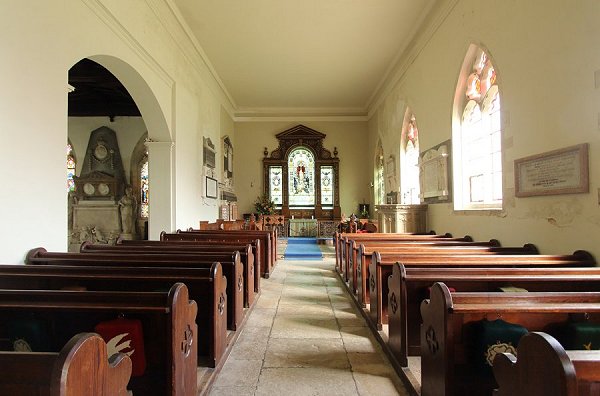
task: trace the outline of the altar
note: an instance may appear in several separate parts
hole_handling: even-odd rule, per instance
[[[317,237],[318,231],[318,221],[315,219],[288,219],[289,229],[288,237]]]

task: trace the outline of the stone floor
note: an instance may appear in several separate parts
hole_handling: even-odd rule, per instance
[[[369,395],[407,395],[401,381],[393,370],[334,271],[335,259],[329,254],[321,261],[292,261],[280,260],[270,278],[261,280],[262,293],[255,306],[227,361],[215,380],[210,395]]]

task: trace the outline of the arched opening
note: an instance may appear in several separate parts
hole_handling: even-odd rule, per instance
[[[102,243],[112,243],[119,235],[125,238],[137,239],[147,235],[146,222],[140,221],[142,208],[140,168],[146,158],[146,182],[151,176],[151,166],[147,161],[149,155],[144,143],[152,130],[157,137],[170,140],[167,126],[158,102],[141,76],[129,64],[110,56],[95,56],[78,61],[69,71],[69,88],[68,136],[71,146],[79,155],[76,174],[74,180],[75,190],[69,204],[69,248],[74,249],[85,240]],[[172,224],[170,206],[158,210],[166,212],[167,224]],[[169,198],[165,201],[170,203],[171,188],[164,193]],[[150,211],[147,205],[145,209],[148,220]],[[171,184],[170,175],[163,183]],[[165,173],[157,171],[158,179]],[[138,102],[137,97],[145,97]],[[170,160],[163,165],[171,164]]]

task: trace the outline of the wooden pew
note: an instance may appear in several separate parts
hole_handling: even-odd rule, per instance
[[[526,244],[522,247],[501,247],[499,241],[493,239],[486,242],[431,241],[417,242],[403,242],[399,241],[393,242],[362,242],[357,246],[351,245],[353,250],[357,250],[353,253],[353,258],[349,264],[352,275],[351,289],[353,293],[359,295],[359,300],[363,306],[369,303],[369,291],[366,285],[367,279],[369,279],[369,270],[373,253],[377,250],[382,255],[397,255],[409,253],[426,253],[437,254],[444,250],[450,251],[454,254],[470,254],[494,252],[501,254],[538,254],[539,252],[535,246],[531,244]]]
[[[26,263],[33,264],[75,265],[108,266],[114,267],[125,266],[156,267],[164,267],[171,268],[175,267],[196,268],[211,268],[217,260],[221,265],[227,286],[227,328],[234,331],[242,324],[244,316],[244,303],[243,299],[244,283],[243,267],[240,260],[239,252],[235,252],[227,258],[222,255],[206,255],[177,253],[161,254],[117,253],[76,253],[48,252],[43,247],[30,250],[26,257]]]
[[[420,355],[420,305],[422,300],[428,297],[428,289],[436,282],[442,282],[460,292],[488,292],[499,291],[501,287],[511,286],[523,288],[529,291],[600,291],[600,267],[568,268],[431,268],[407,267],[397,262],[393,267],[392,275],[388,278],[387,311],[389,322],[387,344],[393,356],[400,366],[405,367],[408,363],[408,356]]]
[[[197,308],[196,323],[201,335],[198,339],[198,354],[202,357],[197,363],[215,368],[224,356],[227,345],[227,323],[226,284],[220,264],[215,263],[209,268],[170,268],[113,266],[98,266],[80,265],[76,262],[69,262],[68,265],[0,265],[0,289],[34,289],[57,290],[67,288],[82,288],[92,291],[147,291],[167,289],[177,282],[185,283],[190,297],[196,302]]]
[[[537,255],[538,251],[534,245],[527,244],[522,247],[503,247],[471,246],[442,246],[438,245],[410,247],[406,246],[399,246],[395,248],[383,248],[371,246],[370,248],[360,247],[360,257],[358,277],[358,301],[369,306],[371,316],[380,330],[382,323],[387,323],[387,284],[387,277],[391,275],[393,263],[397,261],[403,262],[406,256],[453,257],[465,257],[473,255],[482,256],[489,256],[508,255],[512,256]],[[378,257],[380,265],[373,264],[373,257]],[[485,266],[495,266],[489,264]],[[522,266],[525,264],[516,264]]]
[[[494,375],[499,386],[494,392],[494,396],[545,396],[549,395],[564,396],[588,396],[600,394],[600,351],[596,350],[574,351],[565,351],[558,341],[548,334],[541,332],[531,332],[521,338],[517,349],[518,358],[510,353],[503,353],[496,355],[493,365]]]
[[[336,256],[336,269],[341,272],[342,255],[343,249],[342,240],[348,236],[357,235],[352,233],[347,233],[336,231],[333,236],[333,240]],[[390,233],[371,233],[368,235],[374,235],[375,237],[379,237],[387,235],[396,235],[405,236],[416,236],[418,239],[418,235],[432,236],[436,235],[434,231],[429,231],[431,232],[425,234],[409,233],[392,234]],[[445,234],[446,237],[451,237],[451,234]]]
[[[468,325],[476,321],[488,318],[501,318],[508,322],[522,325],[530,331],[544,331],[552,326],[566,322],[576,315],[585,316],[588,320],[596,323],[600,322],[600,292],[570,292],[484,293],[451,293],[443,283],[435,283],[431,290],[431,296],[420,304],[423,321],[421,328],[421,395],[490,395],[496,386],[492,378],[482,377],[471,369],[473,361],[469,361],[466,344],[471,338]]]
[[[458,238],[434,236],[425,236],[419,235],[416,239],[410,236],[406,236],[400,239],[396,237],[391,238],[387,237],[371,238],[364,239],[360,233],[361,237],[356,238],[345,237],[345,249],[343,267],[343,280],[348,283],[352,278],[353,282],[356,272],[357,256],[360,244],[395,243],[403,243],[401,244],[411,243],[417,245],[438,244],[442,243],[453,244],[460,244],[471,243],[475,245],[488,246],[499,246],[500,244],[495,239],[488,242],[476,242],[469,236]]]
[[[224,235],[234,235],[238,237],[242,237],[244,236],[256,239],[257,237],[262,239],[265,252],[266,252],[269,258],[268,262],[270,273],[276,264],[277,260],[277,239],[278,237],[276,228],[269,230],[204,230],[194,229],[190,227],[189,229],[184,231],[178,229],[176,233],[186,234],[215,235],[221,236]]]
[[[271,272],[277,262],[277,242],[278,236],[276,228],[268,230],[236,230],[232,229],[228,230],[208,230],[194,229],[191,227],[184,231],[178,229],[175,233],[211,235],[214,234],[221,235],[225,234],[230,235],[237,235],[238,237],[245,236],[255,237],[253,238],[268,236],[263,240],[263,244],[265,247],[265,251],[269,253],[270,261],[269,266]]]
[[[76,335],[58,352],[18,352],[0,351],[0,369],[3,374],[0,378],[0,394],[14,396],[58,396],[103,395],[128,396],[127,385],[130,379],[132,366],[130,358],[121,352],[109,357],[107,353],[106,344],[101,337],[93,333],[81,333]]]
[[[335,260],[339,262],[337,268],[339,272],[343,274],[345,270],[345,263],[348,259],[348,240],[362,241],[379,240],[386,240],[391,241],[400,240],[413,241],[438,239],[455,240],[450,233],[439,235],[432,232],[428,234],[396,233],[363,233],[359,234],[353,233],[338,233],[335,249],[336,249],[336,255],[340,258]]]
[[[121,245],[93,244],[89,242],[83,242],[80,248],[80,253],[120,253],[159,254],[180,253],[193,255],[196,254],[202,259],[202,254],[212,255],[218,253],[233,254],[237,251],[240,255],[240,259],[244,267],[244,306],[248,308],[253,305],[255,298],[256,291],[254,282],[258,275],[254,268],[254,258],[251,245],[239,246],[237,250],[230,248],[217,247],[213,248],[198,246],[182,246],[166,243],[151,246]]]
[[[235,241],[221,241],[217,244],[210,241],[196,241],[192,240],[178,241],[158,241],[136,240],[118,240],[116,245],[133,246],[140,247],[159,246],[163,246],[167,245],[194,248],[201,248],[209,252],[215,251],[220,252],[231,250],[236,250],[240,252],[241,260],[244,261],[244,255],[247,253],[249,245],[254,259],[247,259],[247,262],[253,261],[254,265],[254,281],[255,293],[260,293],[260,284],[262,261],[262,248],[261,241],[257,239],[251,242],[246,243],[242,243]]]
[[[261,276],[268,278],[273,269],[274,263],[273,259],[275,255],[273,248],[277,244],[271,242],[271,232],[255,231],[243,231],[249,234],[243,234],[237,231],[200,231],[196,232],[187,232],[169,233],[161,232],[160,241],[197,241],[212,242],[216,244],[221,244],[225,242],[250,243],[257,239],[261,239]]]
[[[435,255],[430,252],[422,254],[409,254],[390,256],[383,256],[378,252],[374,252],[369,271],[370,316],[380,330],[383,322],[387,316],[387,297],[382,297],[388,295],[388,278],[392,273],[393,265],[398,261],[408,267],[590,267],[595,266],[595,259],[587,251],[577,251],[570,255],[530,255],[498,254],[494,253],[458,254],[445,253],[442,251]]]
[[[136,395],[152,395],[197,396],[197,328],[195,322],[197,308],[195,302],[188,299],[187,287],[181,283],[177,283],[167,292],[146,292],[27,290],[12,290],[0,289],[0,323],[4,325],[20,315],[35,316],[51,322],[49,326],[48,339],[62,346],[66,341],[63,337],[71,338],[75,334],[82,332],[103,320],[113,319],[122,314],[140,319],[144,324],[147,366],[143,376],[131,378],[128,387]]]

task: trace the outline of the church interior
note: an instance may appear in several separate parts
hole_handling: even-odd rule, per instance
[[[57,352],[94,347],[110,365],[100,371],[125,373],[126,380],[109,392],[103,375],[105,394],[240,395],[294,394],[419,395],[497,395],[600,395],[600,277],[596,261],[600,256],[600,177],[600,75],[600,6],[594,0],[566,1],[385,0],[309,1],[73,0],[39,2],[29,0],[3,3],[0,21],[4,89],[1,95],[3,185],[0,247],[0,367],[50,378],[49,359],[30,367],[3,351],[12,333],[28,333],[27,351]],[[138,357],[107,354],[107,339],[71,334],[63,324],[70,314],[78,334],[108,331],[91,323],[142,319],[145,332],[166,344],[179,330],[177,349],[137,345]],[[550,381],[538,372],[526,381],[509,380],[528,365],[509,360],[503,352],[554,362],[554,351],[571,364],[565,384]],[[514,337],[492,345],[496,349],[484,368],[470,361],[472,354],[489,354],[471,348],[474,339],[496,337],[500,321]],[[52,380],[52,392],[60,386],[82,386],[87,372]],[[0,394],[31,394],[33,390],[0,380]],[[112,311],[101,307],[93,293],[113,293]],[[566,336],[583,332],[585,348],[573,346]],[[525,291],[531,292],[529,312],[520,300]],[[38,267],[35,278],[21,267]],[[204,264],[192,269],[196,254]],[[85,314],[74,301],[85,301]],[[51,333],[62,341],[43,339]],[[8,170],[19,164],[13,179]]]

